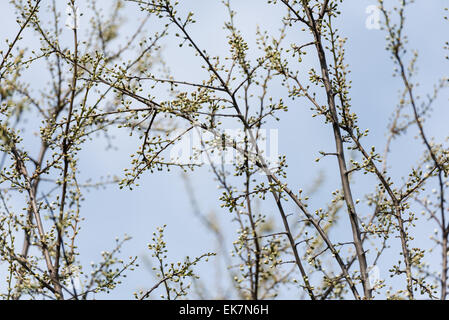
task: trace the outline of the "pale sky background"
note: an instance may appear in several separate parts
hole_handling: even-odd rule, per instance
[[[216,250],[215,240],[195,217],[179,170],[144,174],[139,187],[132,191],[121,190],[116,186],[110,186],[105,190],[86,192],[82,215],[85,219],[78,241],[81,261],[87,266],[90,261],[99,261],[101,251],[112,249],[115,237],[121,237],[126,233],[134,238],[124,246],[123,256],[148,256],[147,246],[156,227],[167,224],[166,236],[170,260],[180,260],[184,255],[195,256],[204,252]],[[385,49],[385,33],[379,30],[368,30],[365,26],[367,6],[375,4],[375,0],[346,0],[342,6],[342,15],[338,21],[341,33],[348,37],[346,58],[350,66],[353,85],[351,92],[354,111],[359,114],[359,123],[362,128],[369,128],[371,133],[365,141],[365,145],[375,145],[377,150],[383,150],[386,138],[385,134],[388,121],[398,100],[398,92],[402,88],[399,79],[392,78],[392,63]],[[331,152],[335,149],[330,126],[323,127],[323,118],[312,118],[308,105],[302,100],[289,104],[289,112],[281,115],[281,122],[269,124],[279,130],[279,153],[287,155],[288,169],[288,181],[293,191],[302,188],[307,192],[321,170],[327,179],[310,202],[313,209],[319,207],[330,200],[330,192],[340,187],[336,159],[327,159],[317,164],[314,160],[321,149]],[[449,30],[443,19],[446,0],[419,0],[409,8],[406,31],[410,38],[409,49],[418,48],[420,53],[419,64],[420,94],[430,93],[438,79],[448,74],[448,62],[443,60],[447,53],[442,50]],[[80,172],[84,179],[112,174],[122,175],[123,169],[129,167],[130,155],[138,145],[122,130],[112,130],[118,150],[107,150],[103,140],[87,143],[80,155]],[[181,9],[195,11],[197,23],[192,29],[192,33],[210,54],[223,52],[226,48],[225,34],[222,28],[226,12],[219,0],[191,0],[182,2]],[[257,24],[263,29],[273,30],[279,28],[279,20],[285,11],[281,5],[274,7],[261,0],[233,0],[233,8],[237,13],[236,24],[248,39],[254,39]],[[218,198],[221,193],[217,189],[208,166],[193,172],[189,176],[202,213],[215,212],[225,228],[232,232],[234,228],[229,214],[220,208]],[[420,142],[413,139],[414,129],[406,137],[393,142],[389,165],[393,177],[397,178],[407,173],[413,161],[423,151]],[[177,42],[167,42],[163,51],[164,58],[172,71],[183,80],[196,75],[199,62],[189,49],[178,50]],[[100,295],[96,298],[132,299],[132,293],[139,288],[151,287],[155,281],[152,275],[142,266],[133,272],[129,272],[123,283],[108,296]],[[434,107],[434,116],[426,122],[427,133],[441,141],[448,134],[447,121],[449,114],[447,89]],[[0,0],[1,23],[0,40],[13,37],[17,28],[9,1]],[[213,264],[199,265],[197,270],[214,293],[215,277]],[[363,193],[372,189],[366,180],[354,186],[354,198],[362,198]],[[123,30],[128,33],[139,9],[130,4],[128,21]],[[380,277],[389,277],[388,270],[382,270],[382,264],[391,265],[393,257],[387,255],[380,262]],[[420,244],[426,243],[431,229],[427,228],[417,238]],[[39,70],[33,70],[26,76],[39,82]],[[281,295],[286,298],[297,298],[296,292],[292,290]],[[343,224],[337,230],[351,233]],[[428,260],[432,263],[439,264],[439,260]],[[106,5],[108,0],[98,1]],[[335,239],[341,237],[336,232]],[[33,40],[27,38],[31,45]]]

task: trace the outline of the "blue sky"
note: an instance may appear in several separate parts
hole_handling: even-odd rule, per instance
[[[123,249],[123,256],[137,255],[141,257],[148,255],[146,247],[155,228],[164,224],[168,225],[166,236],[171,260],[179,260],[186,255],[192,256],[217,249],[213,237],[207,233],[199,220],[193,215],[180,170],[143,175],[140,186],[132,191],[121,190],[116,186],[110,186],[105,190],[92,191],[85,194],[86,200],[82,207],[85,219],[79,239],[80,258],[84,264],[99,260],[101,251],[109,249],[114,245],[114,238],[128,234],[134,238]],[[397,103],[401,84],[398,78],[392,78],[392,62],[385,50],[385,33],[379,30],[368,30],[365,26],[367,5],[375,4],[374,0],[345,0],[342,6],[342,15],[338,22],[341,33],[348,37],[346,58],[351,70],[353,110],[358,113],[361,128],[370,128],[371,133],[364,143],[383,151],[388,120]],[[330,192],[340,187],[335,159],[327,159],[317,164],[314,160],[320,150],[330,151],[334,150],[331,128],[324,126],[321,118],[312,118],[307,104],[297,100],[290,104],[289,111],[281,116],[281,121],[269,125],[279,130],[279,154],[286,154],[289,165],[287,180],[294,191],[302,187],[306,193],[321,171],[327,179],[311,201],[312,207],[319,207],[330,200]],[[446,53],[442,50],[448,29],[443,19],[444,0],[421,1],[410,7],[406,30],[410,39],[409,48],[419,48],[419,73],[420,91],[423,95],[431,90],[439,77],[447,76],[448,62],[443,61]],[[118,150],[106,150],[105,141],[101,139],[87,143],[80,155],[80,175],[85,179],[113,174],[122,175],[124,168],[129,167],[131,153],[135,151],[137,143],[122,130],[112,130]],[[219,0],[194,0],[182,2],[181,10],[194,10],[197,22],[192,28],[192,33],[209,53],[218,54],[227,49],[223,25],[226,13]],[[276,30],[284,10],[271,6],[260,0],[233,1],[233,8],[237,12],[236,23],[248,39],[253,39],[257,26],[269,30]],[[215,212],[227,231],[234,231],[230,215],[219,207],[218,198],[220,194],[208,168],[204,167],[188,175],[203,213]],[[177,43],[168,41],[162,51],[165,60],[173,73],[181,79],[199,78],[198,69],[199,61],[188,48],[178,49]],[[423,151],[418,140],[412,138],[414,133],[410,132],[406,138],[395,140],[389,164],[393,177],[398,178],[407,173],[415,158]],[[132,298],[132,294],[137,288],[153,286],[154,278],[141,264],[141,268],[129,273],[123,284],[113,291],[109,298]],[[440,141],[447,135],[447,120],[449,115],[447,90],[434,108],[435,116],[426,121],[428,134]],[[0,34],[0,40],[12,37],[17,28],[12,14],[4,14]],[[214,285],[214,268],[199,266],[198,271],[208,284]],[[137,7],[127,7],[128,19],[123,31],[129,33],[137,15]],[[370,179],[356,183],[355,198],[362,198],[364,191],[371,190]],[[1,12],[12,12],[9,1],[1,0],[0,5]],[[33,84],[39,79],[39,70],[32,70],[27,76]],[[350,230],[343,224],[338,226],[337,231]],[[32,45],[37,41],[27,36],[26,40]],[[289,292],[286,297],[296,298],[295,292]],[[381,269],[381,276],[387,276],[387,271]],[[427,231],[422,234],[422,242],[427,236]],[[304,69],[308,67],[306,58]],[[392,262],[386,258],[385,264]]]

